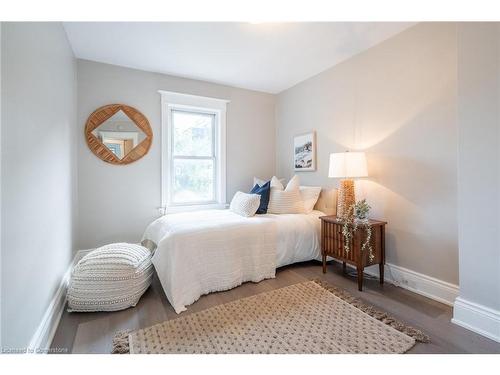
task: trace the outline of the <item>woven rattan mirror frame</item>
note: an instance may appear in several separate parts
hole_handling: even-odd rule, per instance
[[[147,154],[151,146],[153,138],[153,133],[148,120],[141,112],[134,108],[123,104],[109,104],[101,107],[95,110],[88,118],[85,127],[85,136],[88,147],[97,157],[106,162],[117,165],[124,165],[129,164],[138,160]],[[135,124],[139,128],[145,133],[146,138],[128,153],[124,158],[120,159],[111,152],[92,132],[104,122],[120,110],[122,110]]]

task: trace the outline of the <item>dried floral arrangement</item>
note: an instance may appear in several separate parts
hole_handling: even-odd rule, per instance
[[[344,242],[344,250],[347,254],[351,249],[351,244],[353,236],[359,227],[364,228],[366,233],[365,241],[363,243],[361,249],[362,252],[368,249],[370,262],[372,262],[374,258],[373,251],[371,244],[372,231],[369,222],[368,215],[371,208],[367,203],[365,198],[364,200],[359,201],[350,207],[347,214],[339,220],[343,223],[342,231]]]

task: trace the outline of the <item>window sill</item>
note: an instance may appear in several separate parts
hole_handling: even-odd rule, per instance
[[[225,209],[229,207],[229,204],[223,203],[212,203],[214,204],[191,205],[176,206],[164,207],[159,207],[158,210],[160,215],[164,215],[176,213],[195,211],[214,209]]]

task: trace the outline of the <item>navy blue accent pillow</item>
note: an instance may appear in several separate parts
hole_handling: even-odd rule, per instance
[[[266,214],[267,212],[270,196],[270,181],[269,181],[264,184],[265,185],[259,186],[257,183],[250,192],[252,194],[257,194],[261,196],[260,203],[258,210],[257,209],[256,214]]]

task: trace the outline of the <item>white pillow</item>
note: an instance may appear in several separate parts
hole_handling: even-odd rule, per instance
[[[238,191],[234,196],[230,204],[230,210],[233,212],[242,216],[249,217],[254,216],[259,207],[260,203],[260,195],[256,194],[249,194]]]
[[[309,213],[312,212],[321,192],[321,187],[300,186],[300,192],[302,200],[304,205],[304,209],[305,213]]]
[[[300,187],[300,180],[299,176],[295,175],[294,175],[290,181],[288,183],[285,189],[285,191],[287,191],[298,190]]]
[[[267,180],[259,179],[261,178],[254,177],[253,181],[253,185],[252,188],[256,185],[258,185],[260,187],[267,183]],[[280,183],[282,187],[282,183],[284,183],[284,179],[278,179],[275,177],[274,177],[276,181]],[[272,185],[272,180],[271,182],[271,187]]]
[[[300,184],[299,176],[294,176],[283,190],[283,186],[274,175],[271,184],[270,199],[268,209],[268,213],[281,214],[296,214],[305,212],[303,203],[299,188]]]
[[[270,181],[271,182],[270,185],[271,188],[276,188],[280,190],[284,190],[283,184],[284,180],[285,179],[279,179],[275,176],[274,175]]]

